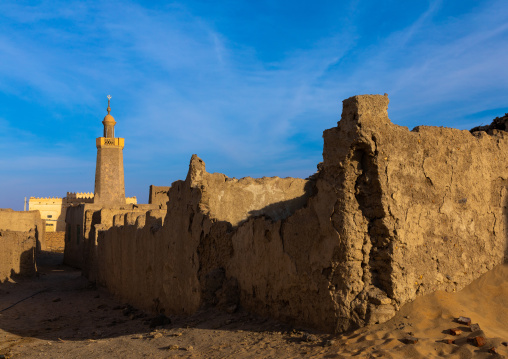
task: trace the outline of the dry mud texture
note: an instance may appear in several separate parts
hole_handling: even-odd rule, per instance
[[[17,275],[26,276],[30,276],[35,275],[36,271],[35,255],[36,253],[36,238],[33,229],[27,232],[17,231],[0,231],[0,283],[4,282],[9,280]]]
[[[11,209],[6,209],[0,208],[0,231],[4,230],[20,232],[32,232],[31,236],[36,239],[36,248],[38,251],[42,250],[46,250],[45,235],[45,221],[41,219],[41,215],[38,210],[26,211],[15,211]]]
[[[231,312],[241,307],[258,314],[293,324],[303,325],[330,332],[341,332],[389,320],[405,304],[422,295],[440,290],[457,291],[503,261],[506,255],[506,235],[508,170],[506,160],[508,153],[507,132],[497,130],[472,133],[454,129],[422,126],[411,130],[391,123],[387,115],[388,97],[367,95],[345,99],[342,117],[337,127],[325,131],[323,157],[318,173],[307,180],[289,178],[231,179],[222,174],[208,173],[202,160],[193,155],[186,180],[173,183],[170,190],[167,213],[163,226],[146,220],[97,232],[97,238],[86,242],[89,265],[85,273],[89,279],[108,288],[115,295],[138,308],[166,314],[193,314],[201,308],[212,306]]]
[[[368,326],[346,334],[334,335],[319,333],[300,327],[292,327],[273,320],[249,314],[241,310],[231,314],[214,310],[200,311],[189,317],[170,316],[171,323],[151,328],[154,316],[135,309],[117,301],[105,290],[90,285],[77,270],[61,265],[61,254],[44,252],[39,260],[39,276],[33,279],[0,285],[0,355],[10,358],[233,358],[426,358],[500,358],[508,356],[508,348],[504,344],[508,339],[508,281],[508,265],[499,265],[459,292],[451,293],[440,291],[421,297],[406,305],[390,320],[382,324]],[[467,316],[481,326],[476,332],[455,322],[459,316]],[[467,342],[467,338],[480,335],[486,337],[486,344],[481,348]],[[451,336],[447,331],[460,326],[464,332],[458,336]],[[407,344],[407,337],[418,338],[417,344]],[[457,344],[445,344],[443,339],[455,339]],[[498,356],[487,352],[493,347],[497,348]]]

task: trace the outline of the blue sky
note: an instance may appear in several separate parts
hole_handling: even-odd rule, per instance
[[[359,94],[390,94],[389,116],[394,123],[412,128],[422,124],[468,129],[508,112],[508,1],[263,1],[183,1],[177,2],[139,1],[2,1],[0,5],[0,208],[22,209],[25,196],[65,196],[67,191],[93,192],[96,154],[95,138],[102,135],[102,120],[106,113],[107,95],[111,94],[112,114],[117,121],[116,136],[125,138],[124,158],[126,194],[137,196],[140,203],[147,203],[149,184],[167,185],[186,176],[190,156],[195,152],[204,160],[210,172],[220,172],[232,177],[292,176],[305,178],[314,172],[322,157],[322,131],[335,126],[340,117],[343,99]]]

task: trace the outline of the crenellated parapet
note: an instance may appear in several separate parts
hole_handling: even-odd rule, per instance
[[[64,204],[87,203],[93,203],[94,194],[90,192],[67,192],[66,197],[30,197],[30,204],[37,204],[41,205],[46,204]]]
[[[67,192],[67,194],[66,198],[69,199],[93,199],[94,195],[94,193],[90,192]]]
[[[58,197],[30,197],[30,204],[61,204],[64,202],[64,198]]]

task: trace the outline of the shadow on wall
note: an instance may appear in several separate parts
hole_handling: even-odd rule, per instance
[[[15,268],[11,269],[11,273],[10,278],[16,279],[22,277],[30,277],[36,275],[35,252],[35,248],[30,248],[32,249],[28,249],[21,253],[20,257],[19,266],[19,271],[20,272],[16,273]]]
[[[351,161],[356,167],[356,180],[354,185],[355,197],[358,203],[360,211],[367,222],[367,231],[371,244],[368,263],[368,268],[372,285],[384,291],[389,296],[393,296],[393,290],[391,280],[391,276],[393,269],[393,249],[391,244],[392,240],[389,230],[382,220],[387,216],[382,204],[382,191],[378,173],[379,171],[376,161],[375,155],[368,146],[358,146],[354,151]]]
[[[504,208],[505,224],[505,231],[506,241],[505,245],[504,262],[507,263],[508,263],[508,195],[506,195],[505,198]],[[508,186],[506,188],[505,186],[507,193],[508,191]]]
[[[239,225],[247,221],[251,218],[258,216],[264,215],[274,221],[277,221],[285,219],[289,217],[293,214],[299,209],[302,208],[306,205],[308,198],[313,196],[317,193],[316,182],[313,178],[307,182],[304,187],[304,195],[289,200],[273,203],[262,208],[257,210],[253,210],[248,212],[249,216],[244,220],[239,223]]]

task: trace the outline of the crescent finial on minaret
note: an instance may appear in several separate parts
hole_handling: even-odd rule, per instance
[[[109,115],[111,110],[110,105],[110,99],[112,98],[111,95],[107,95],[108,101],[108,106],[107,111]]]

